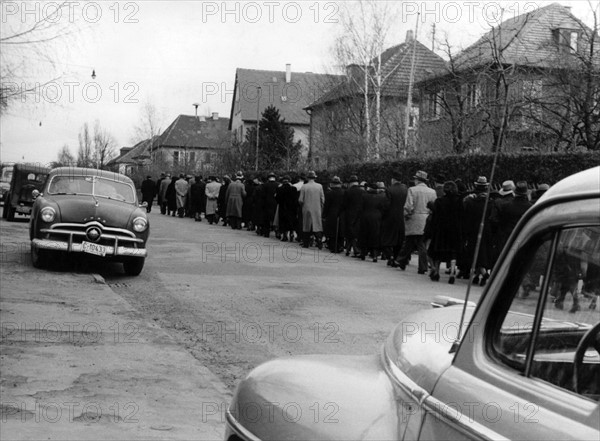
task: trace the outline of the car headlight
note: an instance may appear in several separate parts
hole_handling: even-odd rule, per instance
[[[56,216],[56,214],[55,210],[51,207],[46,207],[41,210],[41,217],[43,221],[49,223],[49,222],[53,222]]]
[[[133,220],[133,227],[134,231],[139,232],[143,232],[147,227],[148,223],[146,219],[142,217],[138,217]]]

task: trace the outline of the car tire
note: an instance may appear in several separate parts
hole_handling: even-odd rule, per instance
[[[31,257],[32,263],[35,268],[43,268],[46,266],[48,258],[48,250],[40,249],[32,244],[31,247]]]
[[[15,211],[11,204],[8,204],[4,209],[6,213],[6,220],[10,222],[13,222],[15,217]]]
[[[124,261],[123,265],[125,273],[130,276],[136,276],[140,274],[144,266],[145,258],[141,257],[137,257],[135,258],[130,258]]]

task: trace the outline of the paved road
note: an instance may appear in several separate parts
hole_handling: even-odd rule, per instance
[[[395,324],[414,311],[430,307],[431,299],[440,294],[463,298],[466,290],[466,281],[461,280],[455,285],[447,285],[445,276],[439,283],[431,282],[428,277],[417,274],[415,265],[409,266],[406,271],[387,267],[385,262],[373,263],[314,249],[303,249],[297,245],[259,237],[253,233],[186,219],[174,218],[151,212],[151,233],[147,263],[143,273],[137,278],[124,277],[118,266],[92,268],[104,276],[111,288],[122,296],[146,317],[156,322],[221,379],[231,391],[242,377],[257,364],[278,356],[315,353],[367,354],[376,352]],[[473,300],[477,300],[482,288],[477,287],[472,290]]]

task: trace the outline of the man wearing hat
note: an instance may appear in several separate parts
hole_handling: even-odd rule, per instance
[[[411,255],[416,248],[418,255],[418,274],[426,274],[428,269],[427,252],[423,236],[426,222],[429,211],[427,207],[428,203],[433,203],[436,198],[436,192],[427,186],[428,176],[425,171],[419,170],[413,178],[416,185],[408,189],[407,194],[406,202],[404,206],[405,228],[405,241],[398,258],[398,265],[403,271],[410,260]]]
[[[206,199],[205,195],[206,185],[203,181],[201,175],[197,175],[194,180],[194,183],[190,187],[190,210],[191,214],[195,220],[201,222],[201,213],[205,211],[205,199]]]
[[[216,218],[218,205],[218,198],[221,186],[221,184],[217,182],[215,176],[209,176],[209,181],[207,185],[205,190],[206,200],[205,214],[209,224],[212,224],[218,222],[218,218]]]
[[[159,208],[160,210],[162,206],[162,201],[160,193],[161,184],[163,180],[164,180],[166,176],[165,172],[161,172],[160,176],[159,177],[156,182],[155,188],[155,192],[157,197],[157,204]]]
[[[528,189],[527,182],[521,181],[516,184],[514,192],[514,198],[506,203],[500,206],[496,214],[497,223],[499,228],[499,251],[501,251],[516,225],[523,215],[532,205],[528,197]]]
[[[296,187],[291,184],[290,177],[286,175],[282,177],[282,184],[277,188],[275,198],[278,205],[279,223],[279,232],[281,235],[281,240],[284,242],[293,240],[291,234],[296,228],[297,222],[298,192]]]
[[[243,202],[246,195],[245,187],[243,183],[244,178],[242,172],[237,172],[232,183],[227,187],[226,194],[226,215],[228,223],[232,229],[241,229],[241,222],[243,206]]]
[[[277,189],[279,185],[276,179],[275,173],[271,172],[267,176],[267,180],[262,187],[260,194],[262,198],[261,204],[263,212],[262,216],[261,233],[262,237],[269,237],[271,232],[277,207],[277,203],[275,196]]]
[[[387,194],[389,201],[389,208],[386,212],[382,220],[381,231],[381,245],[389,266],[397,266],[395,261],[398,257],[404,238],[405,233],[404,216],[403,212],[407,197],[407,186],[402,183],[402,175],[396,171],[391,178],[391,185],[388,189]]]
[[[177,214],[181,219],[184,215],[187,199],[188,188],[189,186],[184,174],[180,174],[179,178],[175,184],[176,198]]]
[[[344,194],[341,180],[338,176],[334,176],[330,183],[330,190],[325,195],[325,201],[323,210],[324,226],[324,232],[327,242],[329,250],[333,253],[337,253],[341,251],[343,239],[340,224],[341,220],[340,217]]]
[[[360,257],[360,251],[358,245],[358,240],[360,225],[360,221],[363,205],[363,198],[365,190],[360,186],[358,177],[355,175],[351,175],[348,181],[348,188],[344,194],[342,205],[344,232],[346,251],[347,257],[353,250],[353,257]]]
[[[308,182],[304,184],[300,191],[299,202],[302,208],[302,222],[303,240],[302,247],[308,248],[311,236],[311,234],[315,234],[317,247],[322,250],[322,237],[323,233],[322,218],[322,211],[325,199],[323,188],[321,184],[315,182],[316,176],[315,171],[310,171],[307,175]]]
[[[168,205],[168,201],[166,196],[167,190],[171,182],[171,174],[167,173],[165,177],[161,182],[160,186],[158,189],[159,195],[158,197],[160,201],[160,210],[163,215],[167,214]]]
[[[146,202],[147,204],[146,209],[147,213],[150,213],[153,202],[154,197],[156,194],[156,185],[149,174],[146,179],[142,183],[141,185],[142,203]]]

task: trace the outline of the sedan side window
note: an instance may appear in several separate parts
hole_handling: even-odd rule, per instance
[[[537,249],[512,296],[510,307],[494,340],[494,349],[503,361],[509,365],[522,371],[526,376],[538,378],[570,391],[598,400],[600,399],[600,310],[599,306],[600,286],[600,226],[564,229],[547,238]]]

